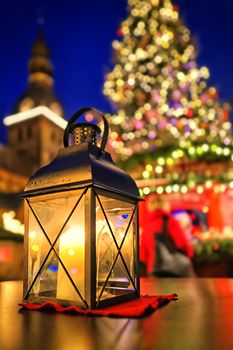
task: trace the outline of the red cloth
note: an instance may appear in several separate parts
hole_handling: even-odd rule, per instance
[[[158,308],[168,303],[173,300],[177,299],[177,294],[169,294],[171,295],[147,296],[142,296],[135,300],[108,307],[103,309],[92,310],[85,310],[75,306],[64,307],[54,302],[46,302],[43,304],[32,304],[24,303],[18,304],[24,308],[22,309],[37,310],[47,310],[55,312],[76,314],[86,316],[94,316],[117,317],[123,317],[136,318],[144,316],[150,314]]]
[[[155,256],[155,243],[154,234],[157,233],[159,234],[162,233],[163,225],[163,221],[164,215],[168,215],[167,231],[174,243],[177,248],[185,253],[188,257],[192,258],[194,252],[192,247],[180,225],[178,221],[171,215],[169,215],[162,209],[158,209],[148,213],[147,220],[141,235],[140,250],[140,261],[146,264],[148,273],[153,272]]]

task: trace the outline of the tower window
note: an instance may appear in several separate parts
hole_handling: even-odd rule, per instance
[[[32,138],[32,130],[31,126],[28,126],[27,130],[27,134],[28,138]]]
[[[18,141],[21,142],[22,142],[23,138],[23,133],[22,129],[19,129],[18,132]]]
[[[56,140],[56,133],[53,131],[51,134],[51,140],[54,141]]]

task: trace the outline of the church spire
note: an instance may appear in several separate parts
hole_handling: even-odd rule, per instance
[[[13,111],[13,113],[23,112],[36,107],[41,106],[45,106],[60,116],[64,116],[63,108],[54,93],[53,88],[53,68],[52,64],[50,60],[50,50],[45,40],[44,29],[40,22],[38,33],[35,41],[32,46],[31,52],[31,56],[28,63],[28,87],[27,89],[17,102]]]
[[[53,67],[50,61],[50,51],[48,46],[45,41],[44,29],[40,26],[38,33],[37,39],[32,46],[31,54],[31,58],[29,61],[29,84],[44,84],[49,86],[53,86]]]

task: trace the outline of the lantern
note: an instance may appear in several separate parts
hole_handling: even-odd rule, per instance
[[[24,302],[31,303],[42,303],[49,300],[58,302],[63,305],[77,305],[83,308],[99,308],[139,297],[138,244],[138,203],[140,199],[138,189],[132,178],[114,164],[109,153],[105,152],[105,148],[108,135],[108,124],[104,114],[90,107],[84,107],[71,117],[64,133],[64,148],[60,149],[54,160],[46,166],[40,169],[30,178],[23,195],[25,204],[25,259]],[[92,111],[103,118],[104,130],[100,146],[97,146],[97,137],[101,130],[97,125],[86,123],[75,124],[76,120],[88,111]],[[74,144],[69,147],[68,142],[70,132],[73,132]]]

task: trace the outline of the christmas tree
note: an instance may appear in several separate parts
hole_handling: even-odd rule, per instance
[[[112,102],[116,109],[116,113],[110,117],[111,131],[111,137],[110,146],[114,152],[119,163],[133,174],[136,179],[150,179],[161,178],[166,179],[167,183],[176,183],[185,185],[187,189],[199,183],[211,183],[211,181],[229,182],[232,178],[231,163],[233,159],[231,128],[228,105],[221,106],[216,88],[208,86],[209,71],[207,67],[198,67],[196,61],[197,52],[189,30],[180,19],[178,7],[172,4],[171,0],[128,0],[129,16],[121,25],[117,33],[120,38],[113,43],[115,67],[106,76],[104,87],[104,93]]]

